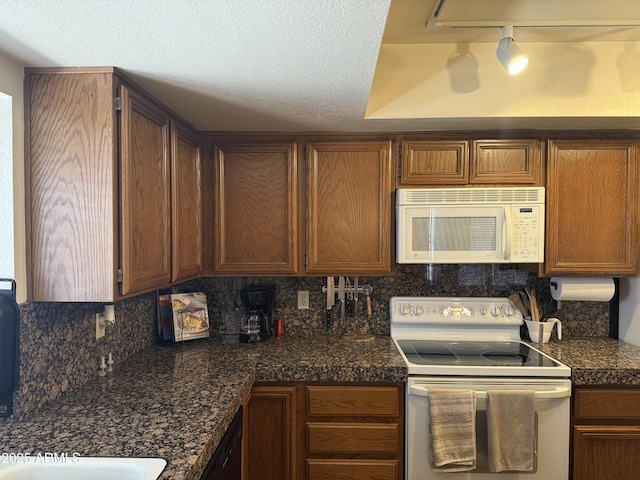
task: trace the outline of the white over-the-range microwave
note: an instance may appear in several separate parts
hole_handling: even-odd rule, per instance
[[[464,188],[441,188],[397,189],[396,194],[396,240],[397,263],[542,263],[544,258],[545,187],[481,188]]]

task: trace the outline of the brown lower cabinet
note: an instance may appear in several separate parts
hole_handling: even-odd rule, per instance
[[[403,455],[404,385],[400,383],[323,383],[293,382],[289,383],[261,383],[254,385],[248,405],[245,445],[245,463],[244,476],[245,480],[307,479],[311,480],[352,479],[398,480],[403,478]]]
[[[640,478],[640,387],[585,387],[575,387],[572,441],[572,480],[630,480]]]

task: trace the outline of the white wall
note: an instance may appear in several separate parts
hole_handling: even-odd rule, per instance
[[[640,346],[640,278],[620,278],[620,284],[619,339],[635,345]]]
[[[12,133],[13,152],[14,230],[15,234],[14,265],[14,277],[18,286],[17,300],[20,304],[26,300],[26,256],[24,180],[24,134],[23,91],[24,70],[22,65],[0,53],[0,91],[12,97],[12,114],[13,118]]]

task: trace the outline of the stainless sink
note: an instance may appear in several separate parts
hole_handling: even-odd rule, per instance
[[[2,458],[8,463],[0,463],[0,480],[143,480],[156,480],[165,468],[167,461],[161,458],[104,457],[42,457],[33,455],[20,457],[13,464],[10,458]]]

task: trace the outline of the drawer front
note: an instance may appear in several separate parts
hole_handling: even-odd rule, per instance
[[[360,480],[364,479],[387,480],[396,480],[400,478],[398,461],[392,460],[307,460],[307,476],[308,480]]]
[[[604,388],[577,388],[575,392],[575,410],[574,414],[576,418],[589,419],[621,419],[640,420],[640,389]]]
[[[399,424],[376,424],[366,423],[358,424],[324,423],[308,422],[307,429],[308,453],[389,453],[399,453]]]
[[[344,416],[389,416],[396,417],[399,413],[399,388],[394,386],[382,387],[367,386],[359,387],[325,386],[308,386],[307,391],[307,415]]]

